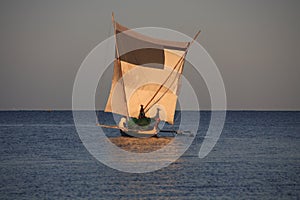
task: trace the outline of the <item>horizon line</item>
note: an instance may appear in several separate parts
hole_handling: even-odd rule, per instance
[[[214,109],[216,110],[208,109],[204,109],[196,110],[190,109],[192,110],[186,109],[182,109],[184,110],[174,110],[177,111],[213,111],[271,111],[269,112],[276,111],[281,111],[283,112],[288,111],[292,111],[299,112],[300,110],[296,109],[260,109],[225,109],[227,110],[219,109]],[[66,109],[0,109],[0,112],[9,111],[45,111],[49,112],[54,111],[101,111],[106,112],[102,109],[97,110],[99,109],[94,110],[90,109],[82,109],[78,110]],[[112,112],[108,112],[106,113],[110,113]]]

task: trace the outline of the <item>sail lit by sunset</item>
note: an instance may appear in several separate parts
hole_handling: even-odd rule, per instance
[[[180,91],[180,79],[183,71],[186,53],[191,42],[183,42],[163,40],[150,37],[129,29],[116,22],[113,16],[113,21],[115,32],[116,46],[115,44],[116,58],[114,64],[114,70],[111,88],[105,111],[119,114],[128,117],[138,117],[140,112],[140,105],[142,105],[145,113],[149,118],[158,118],[171,124],[174,124],[174,117],[176,106],[177,98]],[[158,133],[156,130],[150,133]],[[200,32],[198,32],[195,37],[196,38]]]

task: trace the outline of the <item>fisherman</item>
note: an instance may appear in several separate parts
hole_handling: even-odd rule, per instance
[[[143,105],[139,105],[141,106],[140,111],[138,118],[141,119],[146,118],[144,110]]]

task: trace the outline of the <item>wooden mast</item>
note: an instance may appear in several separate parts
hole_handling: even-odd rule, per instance
[[[123,78],[123,74],[122,72],[120,58],[118,46],[117,37],[116,23],[114,19],[114,14],[112,11],[112,21],[114,28],[115,43],[115,47],[117,55],[117,63],[120,68],[121,79],[123,88],[125,104],[126,104],[126,109],[127,117],[126,115],[127,120],[129,119],[129,115],[128,106],[126,95],[125,87]]]

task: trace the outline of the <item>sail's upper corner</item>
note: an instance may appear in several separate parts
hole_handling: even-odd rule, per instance
[[[175,49],[186,50],[190,42],[181,41],[177,41],[165,40],[152,37],[145,35],[141,33],[136,32],[136,31],[126,27],[115,21],[116,34],[120,34],[121,33],[127,36],[128,38],[128,35],[131,39],[135,39],[138,41],[142,41],[156,45],[162,46],[166,48]],[[118,37],[119,40],[123,38],[122,37]]]

